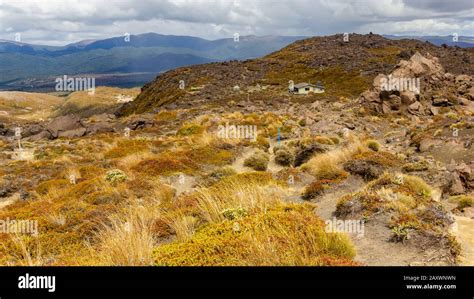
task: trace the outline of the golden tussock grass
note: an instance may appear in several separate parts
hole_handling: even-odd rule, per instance
[[[170,212],[164,212],[161,218],[174,232],[177,240],[182,241],[186,241],[190,240],[194,233],[196,228],[197,228],[199,219],[191,215],[188,215],[181,210]]]
[[[151,252],[156,245],[151,228],[151,224],[145,215],[139,213],[131,212],[129,214],[111,217],[110,224],[104,226],[97,235],[98,244],[93,251],[99,264],[120,266],[137,265],[151,265],[152,261]]]
[[[17,233],[10,235],[10,240],[13,247],[6,248],[4,244],[2,243],[3,250],[8,250],[10,255],[10,260],[12,261],[12,265],[19,266],[42,266],[47,265],[48,262],[43,253],[40,241],[34,236]],[[10,265],[10,262],[7,262],[7,265]]]
[[[155,220],[162,218],[162,210],[160,206],[163,200],[166,200],[169,195],[165,192],[160,192],[158,188],[154,190],[155,198],[148,200],[144,200],[132,199],[127,201],[125,209],[109,217],[108,220],[101,224],[101,228],[95,235],[96,240],[95,244],[89,246],[91,254],[97,262],[101,265],[128,266],[126,265],[152,265],[152,250],[159,244],[155,238],[154,227]]]
[[[343,147],[335,149],[331,151],[324,153],[318,154],[310,159],[307,163],[302,166],[302,168],[309,171],[313,175],[320,179],[333,179],[338,177],[345,172],[340,165],[345,162],[351,159],[354,155],[359,154],[368,150],[358,139],[351,137],[347,145]]]
[[[275,181],[270,180],[265,184],[258,183],[257,181],[248,180],[244,177],[238,175],[229,177],[225,179],[213,186],[208,188],[202,188],[196,192],[196,198],[198,209],[205,220],[209,222],[218,222],[225,219],[223,211],[229,209],[241,208],[251,213],[265,210],[271,207],[282,203],[282,199],[288,191]]]

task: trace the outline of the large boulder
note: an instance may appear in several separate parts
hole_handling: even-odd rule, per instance
[[[84,136],[86,134],[87,130],[85,127],[81,127],[76,129],[64,131],[59,131],[57,137],[68,138],[75,138]]]
[[[39,124],[33,124],[29,125],[24,129],[22,133],[22,137],[25,138],[39,134],[44,131],[44,127]]]
[[[405,78],[424,77],[432,77],[439,78],[444,77],[445,72],[437,57],[427,54],[426,57],[422,55],[418,51],[408,60],[401,60],[392,73],[393,77]]]
[[[56,118],[46,125],[46,130],[51,133],[52,138],[64,137],[68,138],[79,137],[83,136],[86,132],[86,129],[81,121],[80,117],[76,115],[70,114],[71,115],[61,116]]]
[[[472,77],[468,75],[459,75],[455,77],[455,82],[457,89],[460,94],[467,94],[472,86]]]
[[[432,148],[441,143],[441,141],[433,138],[425,138],[421,140],[419,144],[418,150],[423,153],[424,152],[430,151]]]
[[[366,180],[372,180],[377,178],[382,175],[384,170],[383,166],[378,163],[373,161],[357,160],[347,162],[343,165],[344,169],[352,174],[360,175]]]
[[[411,91],[404,91],[400,93],[400,96],[402,104],[405,105],[409,106],[410,105],[417,101],[417,98],[415,93]]]
[[[127,124],[127,127],[131,129],[131,130],[135,130],[147,128],[152,127],[155,123],[152,115],[147,115],[143,114],[145,115],[136,116],[131,119]]]
[[[474,163],[472,162],[468,164],[464,163],[463,163],[456,167],[456,173],[457,173],[465,188],[469,190],[473,190],[474,188]]]
[[[474,86],[470,88],[466,95],[469,100],[474,101]]]
[[[52,134],[48,131],[46,130],[44,130],[39,133],[31,136],[25,139],[31,142],[37,142],[42,140],[53,139],[53,138]]]
[[[89,119],[89,121],[86,125],[87,128],[86,135],[101,133],[107,133],[116,132],[115,128],[116,126],[115,115],[109,114],[107,114],[103,113],[105,114],[96,115]]]

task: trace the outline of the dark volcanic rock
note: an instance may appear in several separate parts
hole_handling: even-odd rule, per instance
[[[360,175],[366,180],[372,180],[377,178],[382,175],[384,170],[383,166],[373,161],[357,160],[347,162],[343,165],[344,169],[352,174]]]
[[[314,143],[316,144],[304,145],[300,146],[300,147],[297,151],[295,157],[294,166],[297,167],[301,165],[309,160],[313,154],[318,153],[322,153],[327,151],[327,148],[320,144]]]
[[[71,115],[61,116],[56,118],[46,125],[46,130],[50,132],[53,138],[64,137],[71,138],[76,137],[80,137],[84,135],[86,131],[86,129],[82,123],[80,117],[76,115],[70,114]]]

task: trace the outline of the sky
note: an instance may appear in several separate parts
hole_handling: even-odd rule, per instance
[[[184,35],[196,36],[208,39],[232,38],[235,32],[241,35],[291,35],[302,36],[327,35],[346,32],[406,35],[463,35],[474,36],[474,0],[304,0],[0,0],[0,39],[14,40],[19,37],[21,42],[33,44],[62,45],[89,39],[101,39],[128,34],[138,34],[152,32],[163,34]]]

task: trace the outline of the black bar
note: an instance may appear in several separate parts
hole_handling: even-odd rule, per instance
[[[420,298],[427,296],[431,298],[473,298],[474,294],[474,267],[224,267],[218,268],[202,267],[42,267],[2,267],[0,271],[0,299],[26,297],[35,298],[39,296],[55,298],[115,298],[119,297],[142,298],[221,298],[236,297],[245,298],[254,297],[263,298],[281,296],[289,298],[320,298],[324,293],[330,298]],[[39,276],[55,276],[56,282],[55,291],[51,293],[46,289],[18,289],[19,276],[27,274]],[[436,290],[432,289],[414,290],[407,290],[407,284],[428,284],[455,285],[456,289]],[[420,282],[404,280],[404,276],[434,278],[441,276],[455,276],[455,280],[428,280]]]

